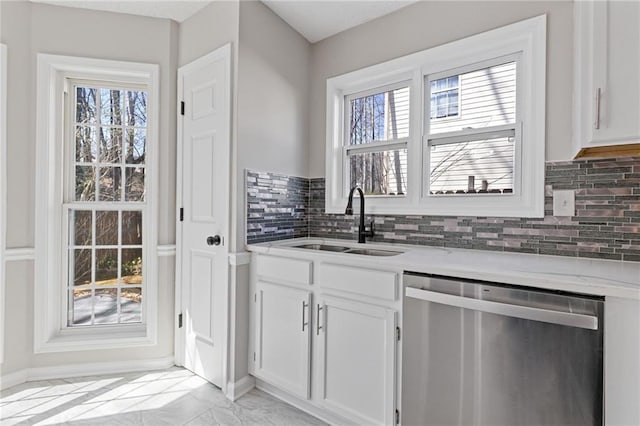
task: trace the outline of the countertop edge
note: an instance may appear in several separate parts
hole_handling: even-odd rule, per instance
[[[390,269],[397,272],[406,271],[471,279],[586,294],[590,295],[640,300],[640,263],[584,258],[475,250],[398,244],[366,243],[367,248],[403,250],[403,254],[387,257],[378,257],[317,251],[292,247],[299,244],[316,243],[360,247],[364,246],[353,241],[318,238],[297,238],[263,243],[249,244],[245,248],[251,252],[284,256],[290,256],[316,260],[323,262],[339,262],[361,267]]]

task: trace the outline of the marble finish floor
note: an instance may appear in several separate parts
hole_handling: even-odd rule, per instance
[[[174,367],[167,370],[30,382],[4,390],[0,395],[0,422],[3,426],[16,425],[126,425],[137,426],[144,425],[157,426],[172,425],[306,425],[313,426],[326,424],[319,420],[259,390],[255,389],[234,402],[229,401],[218,388],[182,368]]]

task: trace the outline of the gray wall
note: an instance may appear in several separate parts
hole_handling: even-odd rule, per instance
[[[7,248],[34,246],[35,111],[36,53],[46,53],[152,63],[160,64],[160,127],[159,154],[161,170],[159,208],[159,244],[174,244],[175,168],[175,103],[177,55],[177,26],[173,21],[22,2],[2,2],[1,40],[8,48],[8,104],[13,106],[8,111],[8,181]],[[173,320],[174,258],[161,258],[159,268],[159,340],[156,346],[130,349],[72,352],[33,355],[33,261],[8,262],[6,273],[6,301],[6,324],[5,351],[5,361],[2,365],[2,373],[6,374],[27,367],[41,367],[84,362],[102,362],[165,357],[173,355]]]
[[[310,44],[298,33],[260,2],[240,2],[240,34],[238,80],[238,148],[237,193],[245,194],[244,169],[262,170],[293,175],[307,175],[309,118],[309,69],[311,49]],[[240,248],[245,242],[244,218],[245,197],[239,197],[236,207],[237,219],[243,226],[238,228],[237,238]]]
[[[547,123],[546,160],[566,160],[574,157],[571,151],[572,71],[573,4],[569,1],[538,2],[510,1],[489,2],[481,1],[453,2],[421,1],[388,15],[343,32],[312,45],[311,58],[311,73],[310,114],[314,119],[310,121],[308,177],[325,176],[325,131],[326,79],[334,76],[429,48],[548,12],[547,52]]]
[[[308,155],[308,98],[310,51],[310,44],[298,33],[259,1],[246,1],[240,3],[237,100],[237,160],[235,174],[235,195],[233,212],[235,224],[236,250],[243,251],[245,240],[245,191],[244,170],[250,168],[296,174],[305,174]],[[249,281],[248,266],[235,269],[234,289],[236,314],[234,328],[235,335],[231,371],[236,380],[248,374],[248,357]]]

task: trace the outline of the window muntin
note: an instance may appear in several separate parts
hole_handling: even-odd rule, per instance
[[[346,179],[350,186],[345,191],[354,186],[360,186],[366,195],[381,196],[405,196],[407,189],[407,149],[410,125],[410,89],[408,83],[403,83],[393,86],[375,89],[368,92],[345,96],[345,102],[348,106],[345,119],[348,124],[344,147]]]
[[[427,196],[493,194],[512,195],[516,189],[514,184],[515,158],[517,147],[517,111],[516,107],[517,69],[517,56],[498,58],[458,71],[449,72],[446,76],[434,75],[425,77],[425,91],[430,101],[424,103],[433,108],[433,90],[450,87],[452,80],[459,83],[460,96],[458,101],[460,110],[456,117],[448,117],[446,121],[434,117],[433,110],[429,111],[426,122],[427,144],[423,169],[429,171],[425,184]]]
[[[145,214],[145,158],[147,138],[147,91],[140,87],[114,86],[107,82],[71,82],[73,87],[71,110],[73,136],[70,142],[73,167],[68,169],[70,186],[64,197],[67,201],[64,206],[69,228],[67,243],[68,310],[67,327],[119,324],[139,324],[143,322],[144,266],[142,226]]]

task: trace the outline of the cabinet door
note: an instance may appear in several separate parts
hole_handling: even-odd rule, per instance
[[[577,148],[596,146],[640,142],[640,2],[609,1],[583,1],[575,3],[576,29],[575,73],[576,77],[575,95],[576,119],[575,131]]]
[[[325,407],[359,424],[394,424],[396,334],[396,312],[383,307],[361,303],[337,297],[322,295],[316,306],[317,321],[315,325],[315,333],[319,336],[315,361],[318,365],[318,402]]]
[[[311,292],[280,285],[258,281],[257,286],[256,308],[255,375],[268,382],[302,398],[308,399],[310,395],[310,310]]]

